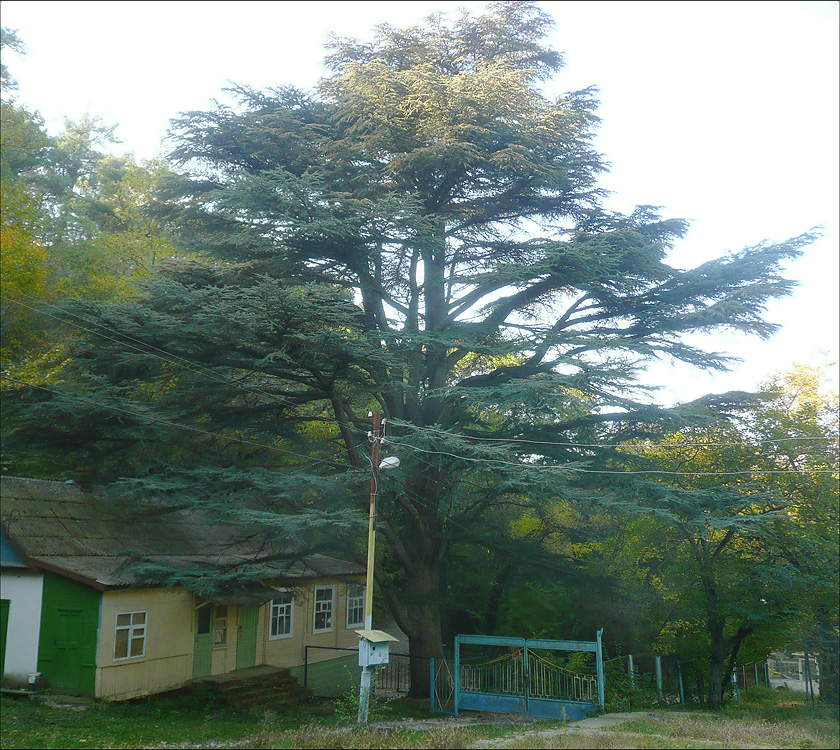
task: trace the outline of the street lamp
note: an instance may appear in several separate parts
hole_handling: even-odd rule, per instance
[[[380,463],[378,468],[381,470],[385,470],[397,468],[400,466],[400,459],[397,457],[391,456],[383,459]]]
[[[370,661],[370,649],[371,637],[380,641],[397,640],[389,636],[372,630],[372,611],[375,547],[376,501],[378,492],[377,471],[398,468],[401,461],[396,457],[386,457],[380,461],[379,455],[381,438],[380,433],[381,428],[380,413],[378,409],[374,414],[373,444],[371,462],[371,480],[368,543],[365,600],[365,633],[360,639],[360,664],[362,668],[359,702],[358,725],[364,727],[367,723],[371,689],[375,667]],[[385,649],[385,659],[387,662],[387,649]]]

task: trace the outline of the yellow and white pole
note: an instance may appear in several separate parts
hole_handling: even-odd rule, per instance
[[[377,493],[377,472],[380,459],[380,437],[381,421],[380,410],[375,410],[374,415],[374,423],[372,437],[373,442],[371,462],[371,481],[369,519],[367,567],[365,598],[365,630],[372,630],[372,609],[374,574],[375,546],[376,505]],[[374,670],[372,666],[362,666],[358,718],[358,725],[362,727],[367,725],[368,721],[369,706]]]

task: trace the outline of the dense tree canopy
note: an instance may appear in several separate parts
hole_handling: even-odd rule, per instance
[[[376,583],[417,657],[442,654],[441,598],[473,551],[491,551],[519,569],[546,565],[571,583],[586,574],[570,546],[545,543],[563,524],[563,508],[610,489],[611,473],[628,465],[615,446],[672,428],[720,418],[739,406],[744,394],[724,394],[671,410],[656,407],[638,375],[650,358],[671,358],[723,370],[731,359],[687,345],[685,333],[733,329],[767,337],[777,328],[763,317],[768,300],[788,294],[792,286],[779,269],[813,238],[809,233],[776,245],[764,242],[685,271],[669,266],[667,254],[688,226],[643,205],[627,216],[605,211],[596,178],[606,167],[592,145],[597,103],[592,89],[547,99],[539,83],[561,70],[562,56],[544,44],[550,20],[533,2],[494,3],[482,17],[465,14],[452,25],[437,15],[411,30],[380,26],[370,44],[334,37],[327,61],[330,74],[315,90],[233,88],[240,104],[185,114],[172,126],[178,174],[163,174],[153,204],[156,220],[181,241],[193,259],[158,265],[143,295],[119,302],[67,308],[66,320],[83,321],[90,333],[63,388],[19,393],[14,397],[29,404],[8,445],[59,445],[52,471],[82,462],[133,490],[206,504],[252,533],[295,536],[304,527],[324,530],[311,540],[320,550],[348,544],[366,509],[368,411],[381,409],[387,421],[385,451],[400,455],[402,468],[380,478],[378,529],[386,541]],[[428,695],[426,664],[413,664],[412,690]],[[512,578],[502,565],[498,584]]]
[[[76,122],[66,120],[62,134],[49,136],[40,115],[24,108],[14,98],[16,86],[5,63],[5,51],[26,52],[16,33],[4,28],[3,96],[0,105],[0,196],[3,208],[0,226],[3,278],[0,333],[2,337],[3,389],[15,388],[13,377],[28,382],[48,383],[55,378],[67,356],[65,344],[80,329],[58,323],[55,305],[68,298],[108,300],[132,295],[138,279],[148,276],[156,261],[178,254],[169,236],[146,212],[155,187],[168,169],[162,162],[136,164],[131,156],[118,158],[106,154],[108,147],[117,141],[114,126],[106,126],[99,118],[87,116]]]

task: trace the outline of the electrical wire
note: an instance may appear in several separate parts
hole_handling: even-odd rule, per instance
[[[456,438],[479,441],[505,443],[522,443],[532,445],[547,445],[559,447],[590,448],[638,448],[642,449],[659,448],[714,447],[732,447],[743,446],[744,442],[729,442],[717,443],[713,442],[672,444],[668,443],[657,443],[644,445],[600,443],[581,443],[531,440],[519,438],[496,438],[476,436],[452,432],[440,429],[415,425],[399,420],[391,420],[396,424],[413,429],[417,431],[430,432]],[[823,441],[834,440],[829,437],[793,437],[789,438],[758,440],[759,443],[783,443],[793,441]]]
[[[509,549],[503,549],[505,554],[527,561],[530,564],[535,564],[552,572],[567,573],[568,571],[562,567],[537,559]],[[438,516],[439,509],[434,508],[426,502],[419,498],[416,493],[407,492],[414,497],[413,502],[433,512]],[[469,527],[456,520],[450,515],[442,520],[467,532],[472,531]],[[430,462],[420,459],[421,461],[429,466],[435,466]],[[415,448],[407,444],[400,444],[404,447]],[[492,542],[486,541],[487,546],[492,546]],[[392,444],[396,444],[395,441],[387,441]],[[611,473],[627,473],[625,472],[608,472]],[[521,464],[515,464],[516,466],[521,467]],[[554,467],[544,467],[547,468],[556,468]],[[403,488],[403,491],[408,491]]]
[[[123,333],[114,331],[99,323],[94,322],[49,303],[39,301],[40,303],[59,311],[62,315],[72,317],[129,340],[125,341],[113,337],[50,313],[4,295],[0,294],[0,298],[51,318],[60,322],[65,323],[118,344],[124,345],[141,353],[181,367],[192,373],[198,372],[206,374],[217,382],[226,385],[231,385],[243,391],[264,395],[276,400],[285,405],[295,407],[300,405],[282,396],[251,386],[246,386],[241,383],[236,383],[218,374],[215,370],[193,362],[183,357],[173,354],[153,345]],[[321,419],[334,424],[347,427],[358,432],[360,431],[351,424],[326,417]],[[165,357],[158,355],[150,350],[161,352]],[[25,296],[34,300],[32,296],[20,291]],[[135,347],[129,341],[141,345]]]
[[[99,336],[115,343],[121,344],[141,353],[181,367],[192,373],[198,372],[208,374],[216,381],[228,385],[235,385],[240,389],[269,396],[279,400],[287,405],[294,406],[299,405],[283,397],[251,386],[246,387],[239,384],[233,384],[230,380],[219,375],[216,371],[169,352],[129,335],[114,331],[101,324],[90,321],[80,316],[44,302],[41,303],[60,311],[64,316],[72,317],[103,329],[128,340],[117,339],[95,330],[50,313],[1,294],[0,298],[92,334]],[[158,355],[148,350],[153,350],[163,353],[165,357]],[[139,344],[141,346],[134,346],[129,341]]]
[[[441,455],[469,462],[500,465],[538,471],[563,471],[593,474],[622,475],[627,474],[649,474],[683,476],[726,476],[759,474],[836,474],[837,470],[768,470],[758,469],[727,472],[680,472],[661,470],[613,470],[591,469],[569,466],[558,466],[532,465],[516,462],[504,461],[500,459],[478,458],[467,457],[444,451],[434,451],[391,440],[387,440],[388,443],[428,454]]]
[[[441,516],[440,509],[432,506],[415,493],[410,491],[403,487],[401,491],[413,497],[413,502],[433,512],[436,517],[442,517],[443,521],[459,528],[469,533],[471,529],[451,516]],[[504,553],[526,561],[532,564],[536,564],[554,572],[564,573],[569,572],[562,567],[545,562],[515,551],[510,549],[503,549]],[[420,461],[430,467],[434,467],[434,464],[419,457]],[[484,540],[486,546],[494,546],[490,540]]]
[[[177,365],[191,372],[201,372],[226,385],[234,385],[242,390],[267,396],[291,406],[300,406],[278,395],[257,388],[232,383],[215,371],[135,338],[112,330],[43,301],[38,302],[60,311],[63,315],[76,318],[128,340],[124,341],[50,313],[1,294],[3,299],[38,313],[169,363]],[[833,474],[834,470],[756,470],[729,472],[678,472],[658,470],[596,470],[565,466],[536,466],[493,459],[472,458],[442,451],[432,451],[385,438],[383,425],[383,434],[378,438],[381,442],[432,455],[442,455],[470,462],[501,465],[534,470],[565,471],[596,474],[651,474],[685,476],[726,476],[758,473],[767,474]],[[264,444],[232,437],[156,417],[138,414],[129,410],[81,398],[43,386],[25,382],[9,376],[4,377],[24,386],[42,390],[93,406],[127,414],[137,419],[164,424],[183,430],[210,436],[227,441],[266,449],[273,452],[305,459],[312,465],[325,463],[342,468],[348,468],[330,459],[313,459],[309,456]],[[616,448],[614,444],[542,441],[513,438],[494,438],[466,435],[391,419],[393,423],[420,431],[477,441],[582,448]],[[637,447],[643,448],[728,447],[739,446],[743,443],[708,443],[658,444]],[[555,572],[563,572],[562,568],[526,556],[511,550],[505,550],[510,554]],[[757,442],[774,444],[783,442],[827,440],[831,438],[808,437],[762,440]],[[377,472],[368,456],[375,483],[375,496],[380,493]],[[465,531],[471,530],[450,516],[447,521]],[[436,512],[429,504],[415,497],[414,502]],[[338,420],[328,419],[326,421],[341,424]],[[149,350],[160,351],[164,357]],[[623,444],[622,448],[635,447]],[[140,345],[135,347],[130,340]]]
[[[39,300],[23,292],[18,292],[24,296],[61,312],[63,316],[72,317],[103,329],[128,340],[124,341],[50,313],[4,295],[0,298],[69,325],[169,363],[178,365],[190,372],[200,372],[208,375],[219,383],[230,385],[244,391],[267,396],[289,406],[295,407],[300,405],[282,396],[255,387],[233,382],[213,370],[126,334],[114,331],[101,324],[87,319],[44,301]],[[531,440],[520,438],[499,438],[476,436],[418,425],[395,419],[390,419],[395,424],[418,431],[429,432],[467,440],[507,444],[511,443],[572,448],[635,448],[646,450],[651,448],[678,449],[693,447],[738,447],[744,444],[739,442],[665,443],[656,443],[644,445],[600,443],[585,443]],[[828,437],[791,437],[787,438],[757,440],[762,444],[833,440]],[[328,422],[358,430],[353,425],[329,418],[322,418]],[[159,356],[148,350],[160,351],[165,357]],[[135,347],[128,341],[141,345]]]
[[[253,441],[245,440],[159,418],[149,415],[142,415],[127,409],[97,402],[40,385],[29,383],[4,374],[5,378],[24,386],[42,390],[99,408],[107,409],[127,414],[139,420],[163,424],[183,430],[210,436],[223,440],[266,449],[274,452],[306,459],[313,465],[327,463],[340,468],[349,468],[331,459],[314,459],[310,456]]]
[[[39,302],[60,311],[64,316],[69,316],[104,329],[129,340],[124,341],[50,313],[4,295],[0,295],[2,299],[119,344],[124,345],[136,351],[184,368],[190,372],[203,372],[224,385],[233,385],[241,390],[264,395],[291,406],[300,406],[281,396],[260,389],[231,382],[211,369],[197,364],[128,335],[113,331],[98,323],[86,319],[43,301]],[[388,439],[391,444],[427,454],[442,455],[466,461],[515,467],[541,471],[566,471],[595,474],[648,474],[682,476],[732,476],[758,473],[767,474],[833,474],[834,470],[749,470],[729,472],[679,472],[660,470],[603,470],[566,466],[538,466],[495,459],[466,457],[443,451],[433,451]],[[495,438],[466,435],[435,428],[416,425],[400,420],[390,419],[395,424],[417,430],[456,438],[495,443],[516,443],[573,448],[617,448],[615,444],[540,441],[517,438]],[[249,441],[244,441],[153,417],[144,418],[183,429],[215,436],[223,439],[257,446],[301,457],[306,457],[300,454]],[[641,448],[730,447],[744,445],[741,443],[707,443],[655,444],[644,446],[622,445],[621,448]],[[773,444],[794,441],[831,440],[826,437],[792,438],[762,440],[757,442]],[[91,405],[125,412],[139,419],[145,419],[136,413],[99,403],[87,401]],[[17,380],[6,377],[25,386],[39,388],[58,395],[58,391]],[[328,422],[358,430],[352,425],[328,418],[323,418]],[[70,399],[85,400],[65,393]],[[155,354],[149,349],[161,352],[166,357]],[[380,442],[385,442],[384,429]],[[24,296],[33,299],[30,295],[21,292]],[[129,341],[135,342],[141,346],[132,345]]]

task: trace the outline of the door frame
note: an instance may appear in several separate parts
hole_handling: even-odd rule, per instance
[[[192,674],[193,678],[206,677],[212,675],[213,637],[213,631],[215,615],[215,605],[211,602],[207,602],[197,605],[194,609],[194,628]],[[209,613],[206,633],[200,633],[199,628],[204,611]],[[200,658],[206,660],[206,671],[202,668],[205,664],[199,662]]]
[[[236,669],[242,669],[256,666],[257,641],[260,607],[259,605],[239,605],[237,615],[238,621],[237,638]]]

